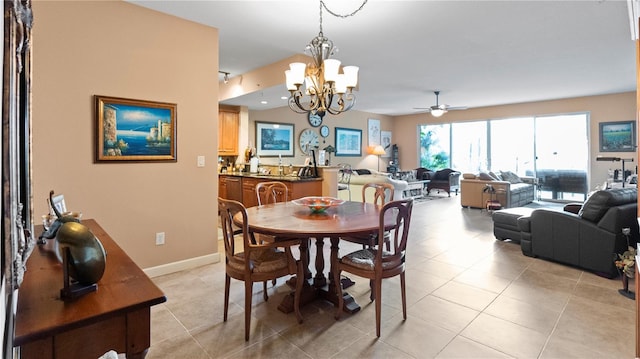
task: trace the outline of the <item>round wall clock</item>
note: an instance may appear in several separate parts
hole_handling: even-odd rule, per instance
[[[321,125],[323,120],[323,116],[316,112],[309,112],[308,115],[308,121],[311,126],[316,127],[317,127]]]
[[[301,150],[304,154],[310,154],[310,149],[317,149],[319,146],[319,137],[315,130],[310,128],[308,128],[303,130],[300,134],[299,139],[299,146]]]
[[[323,139],[323,142],[325,142],[325,138],[329,136],[330,132],[330,130],[328,126],[326,125],[324,125],[320,127],[320,134]]]

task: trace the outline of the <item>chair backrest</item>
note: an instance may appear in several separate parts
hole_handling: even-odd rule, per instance
[[[384,257],[384,262],[391,262],[394,264],[399,264],[404,260],[409,232],[413,203],[413,199],[410,198],[401,200],[393,201],[386,203],[380,211],[379,223],[378,248],[383,248],[385,239],[385,232],[388,232],[391,243],[391,254]],[[382,266],[382,249],[376,252],[376,266]],[[391,219],[394,226],[390,228],[384,225]]]
[[[368,189],[373,188],[374,190],[374,199],[372,203],[379,205],[384,205],[388,200],[392,200],[394,197],[394,186],[390,183],[367,183],[363,185],[362,192],[362,196],[363,202],[366,202],[366,193]]]
[[[350,183],[350,179],[353,171],[351,165],[342,163],[344,164],[338,164],[339,169],[338,174],[338,181],[339,183],[348,184]]]
[[[288,187],[283,182],[275,181],[270,181],[266,182],[261,182],[256,185],[256,191],[257,201],[259,206],[266,204],[274,203],[279,202],[285,202],[289,200]]]
[[[222,229],[225,248],[226,263],[233,262],[239,262],[235,256],[235,235],[241,233],[243,237],[244,250],[250,248],[250,238],[248,229],[246,208],[239,202],[233,200],[229,200],[218,197],[218,206]],[[234,224],[233,218],[237,213],[241,213],[242,222],[239,226]],[[240,229],[234,229],[240,226]]]

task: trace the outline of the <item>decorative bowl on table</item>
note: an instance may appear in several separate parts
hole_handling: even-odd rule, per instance
[[[309,197],[304,197],[299,199],[291,200],[294,204],[307,207],[314,213],[324,212],[327,208],[340,205],[344,203],[344,200],[339,199],[331,197],[325,197],[311,196]]]

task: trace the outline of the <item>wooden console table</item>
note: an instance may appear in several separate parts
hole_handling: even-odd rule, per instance
[[[50,240],[34,249],[27,263],[27,271],[19,291],[14,342],[14,346],[20,347],[21,359],[36,358],[40,359],[87,358],[97,358],[110,350],[125,354],[128,359],[144,358],[150,346],[150,307],[166,301],[165,295],[94,220],[83,220],[82,224],[90,228],[103,245],[107,254],[105,272],[98,284],[98,290],[67,302],[60,300],[60,290],[63,286],[62,266],[58,261],[53,250],[54,241]],[[35,228],[37,234],[42,232],[44,228],[40,225]]]

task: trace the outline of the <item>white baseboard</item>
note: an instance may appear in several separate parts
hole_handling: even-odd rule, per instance
[[[175,262],[165,264],[158,266],[142,269],[151,278],[159,276],[173,273],[181,271],[198,267],[203,265],[217,263],[220,261],[220,253],[213,253],[213,254],[192,258]]]

